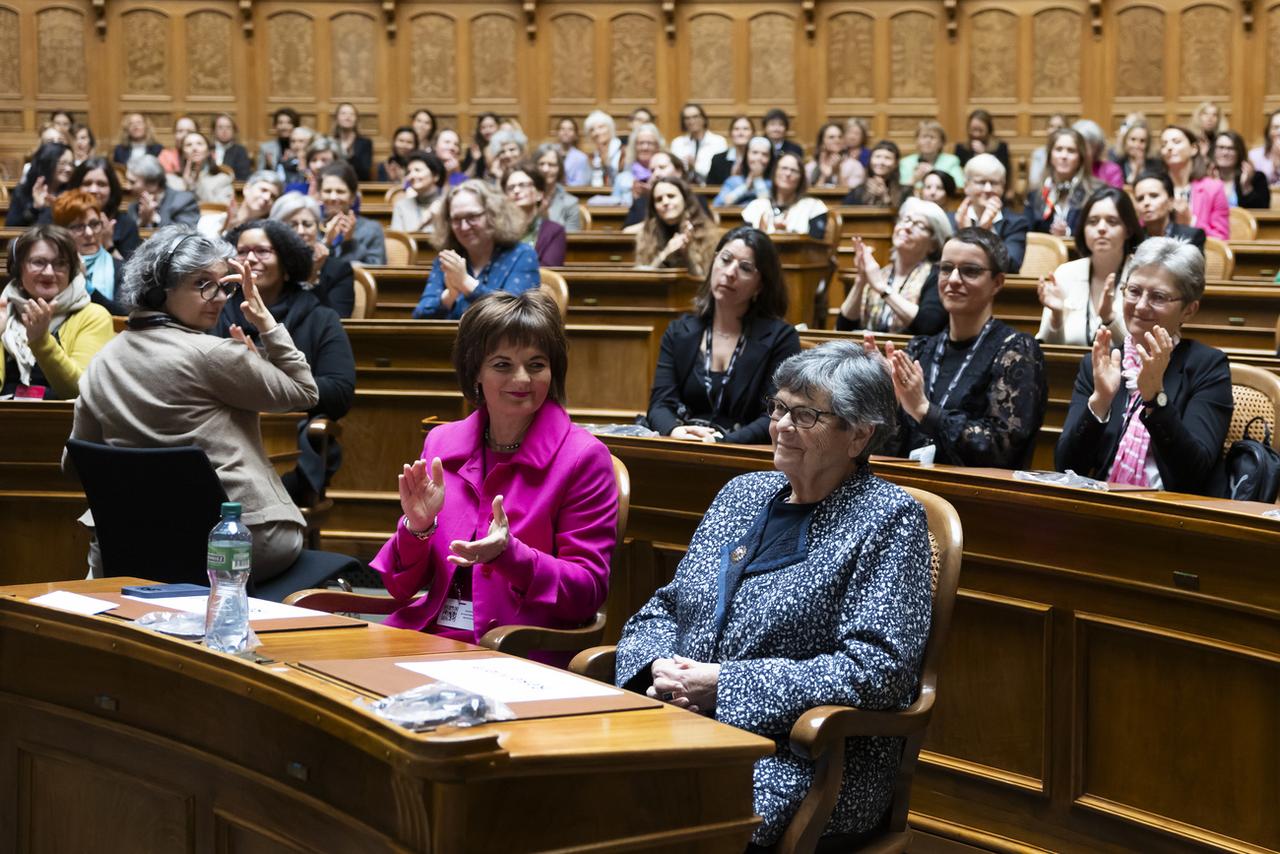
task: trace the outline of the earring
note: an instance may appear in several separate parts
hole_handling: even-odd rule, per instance
[[[474,396],[478,404],[479,403],[483,403],[483,393],[480,385],[477,381],[474,386]]]

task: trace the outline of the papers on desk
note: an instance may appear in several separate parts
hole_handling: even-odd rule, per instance
[[[65,591],[58,590],[28,600],[32,603],[83,615],[94,615],[116,608],[116,603]]]
[[[249,620],[265,620],[290,619],[303,617],[330,616],[325,612],[249,597]],[[147,598],[126,595],[123,598],[155,606],[159,608],[166,608],[189,613],[205,614],[207,606],[207,595],[172,597]]]
[[[618,695],[620,690],[603,684],[516,658],[474,658],[435,661],[401,662],[398,666],[438,681],[446,682],[458,688],[508,703],[563,700]]]

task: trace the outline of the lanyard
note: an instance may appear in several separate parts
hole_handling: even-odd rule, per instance
[[[712,383],[711,372],[712,350],[713,345],[712,332],[713,322],[707,326],[704,338],[704,371],[703,382],[706,393],[712,407],[712,422],[720,412],[725,390],[728,385],[738,356],[744,347],[745,339],[745,324],[743,332],[739,337],[725,371],[717,394],[712,398]]]
[[[894,313],[888,299],[893,292],[895,277],[895,269],[891,266],[885,292],[881,297],[881,306],[878,326],[879,330],[888,332],[892,330]],[[906,274],[903,280],[904,289],[922,264],[918,264]]]
[[[944,409],[947,401],[976,354],[993,323],[994,318],[989,318],[982,329],[978,337],[970,349],[957,372],[952,378],[940,400],[936,401],[939,409]],[[931,367],[927,391],[927,397],[932,399],[938,372],[945,350],[947,336],[945,331],[939,338],[935,351],[933,363]]]

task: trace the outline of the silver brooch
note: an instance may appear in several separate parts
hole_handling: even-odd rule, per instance
[[[746,550],[744,546],[739,546],[731,552],[730,558],[734,562],[739,562],[746,556]]]

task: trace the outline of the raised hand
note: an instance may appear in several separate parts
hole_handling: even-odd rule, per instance
[[[243,298],[241,309],[244,314],[257,328],[260,334],[267,334],[276,327],[277,322],[263,301],[248,263],[243,263],[236,259],[229,259],[228,264],[237,272],[223,277],[222,282],[240,281]]]
[[[1188,199],[1183,197],[1179,197],[1174,200],[1171,216],[1174,222],[1185,225],[1191,225],[1193,217]]]
[[[460,566],[468,566],[487,563],[493,561],[505,551],[509,541],[509,522],[504,510],[502,496],[498,495],[492,501],[492,518],[487,536],[479,540],[473,541],[454,540],[450,544],[451,553],[447,558],[450,562]]]
[[[251,353],[257,354],[257,348],[252,339],[239,325],[233,324],[229,328],[229,333],[231,338],[245,345]]]
[[[32,185],[31,198],[32,208],[39,210],[43,209],[48,205],[50,196],[49,190],[46,181],[44,177],[38,177]]]
[[[1114,319],[1116,291],[1115,283],[1117,274],[1113,273],[1106,278],[1104,285],[1104,290],[1100,302],[1098,310],[1099,316],[1103,324],[1110,324]]]
[[[138,206],[138,223],[140,226],[147,227],[151,226],[156,212],[156,203],[154,195],[149,191],[144,190],[138,196],[137,202]]]
[[[1144,340],[1136,344],[1141,363],[1137,379],[1138,390],[1142,400],[1148,402],[1152,401],[1163,388],[1163,378],[1167,368],[1175,345],[1171,336],[1162,326],[1156,326],[1143,336]]]
[[[892,368],[891,373],[895,394],[902,408],[918,422],[923,420],[928,411],[930,404],[925,393],[923,371],[919,363],[911,359],[907,352],[902,350],[895,350],[886,354]]]
[[[22,321],[27,333],[28,341],[33,343],[41,340],[47,335],[52,318],[53,310],[52,306],[42,298],[27,301],[22,313]]]
[[[1092,346],[1092,359],[1094,390],[1089,399],[1088,406],[1096,417],[1105,418],[1122,383],[1122,352],[1118,349],[1112,351],[1112,336],[1110,330],[1105,326],[1099,329]]]
[[[444,504],[445,494],[445,484],[442,462],[438,456],[432,460],[429,471],[427,461],[420,459],[409,465],[404,465],[403,472],[397,479],[402,510],[410,528],[416,531],[425,531],[431,528]]]
[[[1061,286],[1057,284],[1055,274],[1051,273],[1047,276],[1041,276],[1038,281],[1037,290],[1038,297],[1041,304],[1055,313],[1058,327],[1062,326],[1060,314],[1065,310],[1065,293]]]

